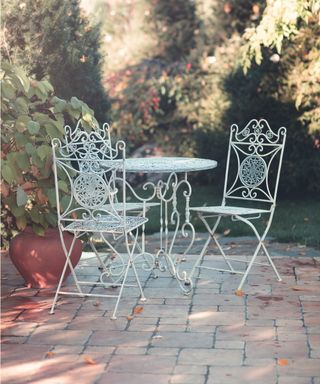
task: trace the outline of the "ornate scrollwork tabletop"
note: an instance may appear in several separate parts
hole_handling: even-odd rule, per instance
[[[177,157],[148,157],[144,158],[130,158],[126,159],[125,167],[127,172],[157,173],[185,172],[206,170],[214,168],[217,166],[217,162],[213,160],[199,158]]]

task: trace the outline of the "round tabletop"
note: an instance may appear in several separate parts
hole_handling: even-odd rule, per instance
[[[125,167],[127,172],[152,173],[161,173],[182,172],[199,171],[211,169],[217,167],[217,162],[213,160],[199,158],[177,157],[148,157],[140,158],[127,158],[125,162]]]

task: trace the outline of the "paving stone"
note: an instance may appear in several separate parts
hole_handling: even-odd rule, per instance
[[[42,328],[36,329],[28,341],[28,344],[40,344],[53,345],[57,344],[64,345],[84,345],[87,341],[91,335],[91,331],[77,330],[60,330],[50,331],[52,330],[47,331]]]
[[[108,317],[102,316],[89,315],[91,316],[78,316],[74,319],[69,322],[67,329],[79,330],[79,329],[96,331],[97,330],[124,330],[127,326],[129,320],[125,317],[119,317],[116,322]]]
[[[205,376],[203,375],[199,375],[181,374],[176,374],[172,376],[169,383],[172,384],[204,384],[205,382]]]
[[[216,340],[215,343],[214,348],[219,349],[239,349],[243,350],[245,345],[244,341],[234,340]]]
[[[176,360],[176,356],[169,356],[147,355],[140,356],[132,355],[116,355],[112,357],[107,370],[110,372],[119,372],[142,373],[153,373],[160,372],[163,374],[168,374],[172,373],[175,365]]]
[[[151,332],[137,332],[131,331],[133,332],[124,331],[126,332],[118,331],[94,331],[88,342],[88,345],[94,345],[98,346],[100,345],[104,346],[135,347],[144,347],[148,345],[151,338],[152,334]]]
[[[213,335],[210,336],[206,333],[195,333],[187,332],[183,333],[169,332],[161,332],[153,337],[151,341],[151,346],[165,347],[188,348],[186,347],[203,348],[211,348],[213,345]]]
[[[179,351],[179,348],[168,348],[155,346],[151,346],[153,347],[149,348],[147,354],[153,355],[166,356],[177,356]]]
[[[115,350],[115,354],[120,355],[145,355],[147,352],[148,351],[146,347],[117,347]]]
[[[227,350],[219,349],[211,349],[191,348],[187,348],[182,350],[179,356],[178,361],[179,364],[185,364],[208,365],[212,365],[219,366],[226,365],[230,366],[241,365],[243,357],[243,352],[239,350],[235,350],[225,349]]]
[[[218,327],[216,337],[217,340],[232,340],[236,339],[237,340],[249,341],[274,340],[275,338],[275,329],[272,327],[261,327],[239,326],[221,326],[223,327]]]
[[[244,325],[245,321],[244,314],[239,316],[239,313],[231,312],[226,312],[208,311],[210,310],[202,311],[198,311],[196,306],[192,311],[192,312],[189,316],[189,323],[191,327],[196,327],[199,325],[227,325],[240,324]]]
[[[315,384],[311,377],[303,377],[285,376],[280,376],[278,379],[278,384]]]
[[[101,376],[97,384],[123,384],[127,383],[134,384],[143,384],[141,383],[150,384],[168,384],[171,376],[167,375],[154,373],[155,374],[135,373],[123,373],[111,372],[107,371]]]
[[[266,366],[260,367],[234,367],[230,366],[226,367],[211,367],[208,379],[206,384],[245,384],[249,383],[258,384],[267,384],[276,383],[276,374],[274,366],[270,364]]]
[[[180,374],[180,373],[184,374],[199,375],[205,375],[207,372],[207,367],[203,365],[195,365],[189,364],[187,365],[176,365],[174,371],[175,374]]]
[[[24,322],[20,322],[16,321],[14,322],[6,323],[2,323],[1,326],[2,330],[1,331],[3,336],[27,336],[31,335],[38,325],[38,323],[34,323],[30,322],[31,323]]]
[[[60,297],[54,315],[49,314],[54,290],[36,290],[26,288],[8,258],[3,258],[2,279],[3,292],[2,319],[2,380],[11,384],[57,384],[78,383],[112,384],[122,383],[171,384],[175,383],[196,384],[248,384],[320,384],[320,282],[319,278],[320,262],[320,251],[303,248],[304,253],[311,256],[300,256],[301,250],[297,245],[270,243],[271,254],[280,256],[273,258],[284,280],[278,283],[269,267],[254,267],[244,287],[245,296],[234,295],[240,276],[200,269],[195,273],[203,278],[195,279],[195,290],[188,296],[183,295],[176,281],[167,273],[159,273],[159,279],[148,279],[149,273],[141,273],[147,299],[145,303],[139,302],[137,289],[127,290],[119,306],[118,321],[109,320],[115,304],[115,299]],[[231,253],[244,253],[252,243],[252,239],[235,239],[236,247],[229,240],[224,243]],[[189,271],[197,256],[189,255],[182,267]],[[96,278],[96,266],[84,269],[90,279]],[[207,263],[212,265],[222,263],[217,256],[205,257]],[[143,307],[142,312],[131,316],[135,307]],[[158,237],[153,235],[149,247],[154,247]],[[277,359],[287,359],[287,365],[279,365]],[[198,248],[204,236],[198,235]],[[179,239],[180,248],[184,246],[184,241]],[[105,292],[100,286],[96,291]]]
[[[266,340],[264,341],[246,341],[246,356],[249,358],[265,358],[269,357],[280,358],[285,358],[308,357],[308,348],[306,340],[292,341],[272,341]]]
[[[305,377],[313,377],[311,376],[320,377],[320,359],[297,358],[293,359],[288,359],[288,364],[283,366],[278,366],[278,372],[280,376]]]

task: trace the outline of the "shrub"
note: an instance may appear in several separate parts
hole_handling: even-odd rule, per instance
[[[7,63],[2,63],[1,88],[2,92],[1,105],[2,118],[1,125],[1,152],[2,166],[1,170],[2,218],[1,230],[2,238],[2,245],[11,238],[15,231],[22,230],[29,224],[37,234],[43,234],[46,228],[56,226],[56,201],[52,168],[52,153],[50,139],[55,137],[59,138],[63,137],[65,124],[72,124],[80,118],[84,127],[89,130],[97,124],[92,111],[87,105],[75,97],[68,101],[59,98],[54,95],[52,86],[47,80],[39,81],[27,77],[24,71]],[[67,193],[66,186],[61,183],[60,188]]]

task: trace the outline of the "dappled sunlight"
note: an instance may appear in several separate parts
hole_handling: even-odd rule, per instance
[[[190,320],[204,319],[205,318],[212,317],[214,316],[214,312],[210,311],[205,311],[203,312],[199,312],[190,314],[189,317]]]
[[[23,380],[28,380],[29,377],[35,374],[35,372],[39,371],[46,363],[45,361],[33,361],[25,363],[19,363],[10,365],[2,366],[2,378],[7,382],[9,382],[9,380],[20,380],[20,382],[23,382]]]
[[[79,377],[84,382],[91,382],[91,378],[93,379],[97,373],[102,372],[105,364],[91,364],[90,359],[88,362],[83,356],[67,354],[61,356],[47,353],[49,357],[44,356],[38,361],[33,361],[2,366],[2,379],[6,382],[26,382],[32,379],[32,383],[53,383],[74,384],[76,381],[75,377]]]
[[[255,383],[259,383],[260,378],[262,380],[265,375],[273,372],[274,368],[272,364],[269,364],[269,365],[262,367],[257,367],[249,371],[249,372],[245,374],[243,378],[254,382]]]

